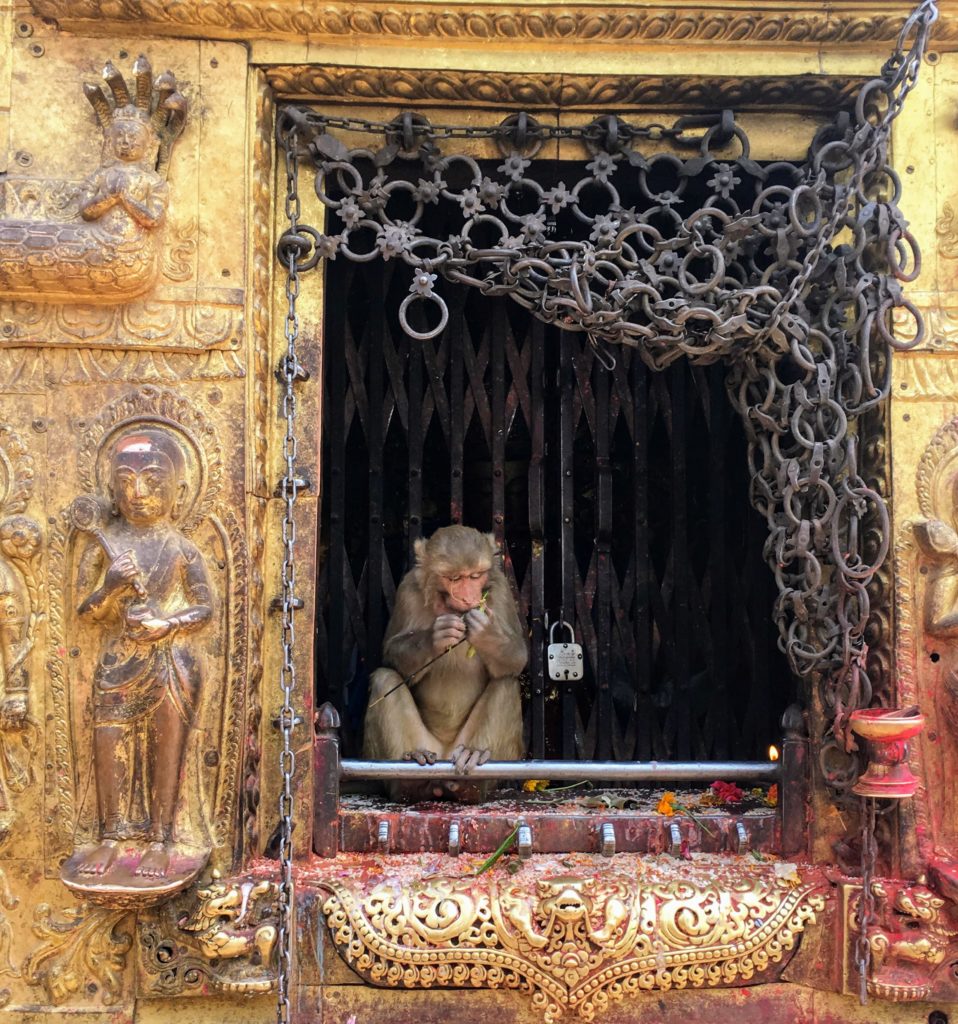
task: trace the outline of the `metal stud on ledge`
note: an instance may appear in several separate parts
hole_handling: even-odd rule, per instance
[[[448,839],[448,855],[454,857],[458,857],[461,851],[460,838],[460,824],[456,821],[452,821],[449,826]]]
[[[519,857],[523,859],[527,859],[532,855],[533,849],[533,836],[531,826],[525,823],[520,823],[517,834],[516,843]]]
[[[606,822],[601,825],[600,832],[600,851],[603,856],[609,857],[614,856],[616,849],[616,837],[614,824],[610,822]]]

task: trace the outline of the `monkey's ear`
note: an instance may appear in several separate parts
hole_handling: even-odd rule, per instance
[[[414,541],[414,552],[417,566],[421,566],[425,560],[426,546],[426,542],[423,538],[419,538]]]

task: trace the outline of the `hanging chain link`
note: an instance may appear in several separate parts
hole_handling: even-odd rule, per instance
[[[859,997],[861,1005],[866,1005],[868,998],[868,979],[871,963],[871,950],[868,931],[876,923],[875,902],[873,883],[877,854],[876,823],[876,799],[862,797],[861,802],[861,820],[862,824],[861,841],[862,888],[856,911],[856,925],[857,935],[854,954],[859,978]]]
[[[286,212],[288,227],[278,246],[279,257],[287,269],[285,289],[287,306],[284,328],[286,351],[281,363],[280,376],[283,386],[283,410],[285,421],[285,434],[283,446],[284,475],[280,483],[280,493],[284,500],[282,584],[282,663],[281,674],[282,704],[279,715],[282,744],[279,760],[281,787],[279,801],[280,839],[279,856],[280,866],[278,939],[277,1024],[289,1024],[291,1017],[290,987],[292,978],[293,926],[295,898],[292,868],[293,805],[292,788],[296,759],[292,744],[292,733],[296,723],[293,701],[296,678],[294,658],[296,594],[295,554],[296,526],[294,516],[298,490],[301,484],[296,474],[297,443],[295,386],[298,368],[297,345],[299,326],[296,304],[299,293],[299,261],[305,247],[299,234],[300,202],[297,189],[298,163],[296,127],[293,123],[284,142],[286,181]]]

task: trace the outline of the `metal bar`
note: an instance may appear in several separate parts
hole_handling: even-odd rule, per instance
[[[728,711],[729,638],[731,634],[729,612],[732,575],[727,546],[730,540],[727,518],[727,509],[733,496],[728,493],[736,478],[729,475],[726,463],[726,451],[729,439],[729,423],[732,413],[726,394],[722,371],[717,367],[707,367],[709,432],[709,582],[709,605],[711,632],[710,692],[711,696],[707,721],[712,733],[713,742],[707,753],[724,758],[735,743],[730,743]],[[736,566],[733,574],[738,577],[743,568]]]
[[[529,669],[531,678],[531,753],[534,758],[545,757],[545,713],[544,646],[546,641],[544,628],[545,596],[545,534],[544,479],[545,435],[544,326],[541,321],[533,318],[526,344],[531,345],[530,394],[530,416],[531,452],[528,470],[528,510],[531,551],[529,570],[530,585],[529,589],[531,640]]]
[[[326,858],[335,857],[339,850],[340,770],[339,730],[341,719],[335,707],[327,702],[320,707],[316,716],[316,732],[313,745],[314,794],[313,813],[313,850],[318,856]]]
[[[342,295],[342,301],[327,304],[325,371],[324,415],[326,420],[325,440],[328,460],[328,483],[322,491],[329,504],[329,524],[327,564],[327,594],[329,598],[326,608],[328,644],[324,652],[317,644],[316,656],[321,662],[317,676],[326,680],[326,693],[319,696],[331,698],[341,712],[346,708],[344,655],[346,608],[341,596],[344,589],[344,575],[348,570],[345,557],[345,449],[348,425],[345,421],[346,379],[345,347],[354,343],[346,314],[350,287],[359,267],[354,263],[327,264],[327,293]]]
[[[781,761],[731,762],[594,762],[531,760],[491,762],[476,767],[467,775],[470,781],[497,779],[524,780],[534,778],[546,778],[552,781],[630,782],[710,782],[720,777],[723,781],[757,781],[776,782],[781,776]],[[459,778],[451,761],[422,766],[408,761],[375,761],[350,759],[341,761],[341,780],[400,780],[421,781]]]
[[[466,425],[464,414],[464,375],[463,352],[464,346],[472,343],[466,332],[464,316],[467,289],[463,287],[450,288],[450,321],[445,334],[449,348],[448,358],[450,397],[450,424],[449,447],[450,469],[450,524],[462,523],[464,486],[463,479],[464,465],[463,450]]]
[[[574,484],[574,396],[575,386],[574,357],[576,349],[576,338],[571,332],[561,331],[560,338],[560,500],[561,601],[560,616],[567,619],[575,627],[575,599],[578,576],[574,546],[574,523],[573,512],[575,499]],[[576,756],[576,733],[575,729],[576,697],[572,687],[563,686],[561,699],[562,711],[561,750],[563,758],[571,759]]]
[[[595,710],[597,729],[595,756],[600,760],[608,760],[613,754],[612,658],[611,653],[612,611],[611,572],[612,486],[610,452],[610,390],[611,374],[595,359],[592,369],[592,382],[595,407],[594,438],[596,500],[593,522],[597,581],[595,602],[592,609],[596,632],[596,694],[597,706]]]
[[[652,588],[655,584],[650,549],[649,502],[649,476],[648,467],[651,406],[648,378],[649,370],[637,353],[632,353],[633,438],[633,529],[635,592],[633,622],[635,649],[634,677],[636,690],[636,741],[633,753],[640,760],[652,754],[652,736],[655,712],[652,703]]]
[[[409,348],[407,389],[409,408],[407,433],[408,469],[408,563],[410,567],[415,563],[413,547],[415,542],[422,534],[422,487],[423,430],[422,415],[423,393],[423,360],[422,347],[430,342],[420,342],[410,338],[408,342]],[[413,324],[415,329],[421,330],[425,324],[414,319],[421,315],[419,310],[415,310]]]
[[[692,646],[690,603],[691,570],[689,565],[688,530],[688,491],[686,445],[688,434],[687,366],[681,361],[670,369],[671,400],[672,526],[673,620],[675,685],[672,712],[676,720],[676,744],[673,754],[686,757],[691,751],[691,701],[690,654]]]
[[[491,483],[492,503],[492,528],[501,551],[505,569],[509,556],[505,541],[505,442],[507,426],[505,419],[506,383],[505,335],[509,330],[503,299],[495,299],[487,329],[491,334],[490,353],[492,389],[491,406],[490,441],[492,479]]]
[[[387,330],[385,305],[387,273],[367,272],[365,282],[368,291],[370,315],[365,336],[367,347],[367,417],[366,426],[368,477],[368,535],[366,583],[366,611],[367,643],[365,654],[367,664],[373,666],[381,664],[382,642],[384,627],[382,602],[384,495],[383,466],[384,428],[382,412],[384,399],[384,350]]]

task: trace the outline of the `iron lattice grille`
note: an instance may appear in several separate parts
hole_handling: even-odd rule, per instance
[[[394,263],[328,264],[325,293],[341,300],[329,303],[325,329],[324,466],[316,672],[320,700],[332,700],[343,712],[345,753],[358,752],[368,673],[380,663],[382,640],[398,581],[409,564],[413,540],[451,521],[495,531],[530,639],[530,676],[526,705],[528,748],[532,756],[626,759],[748,758],[763,755],[794,689],[770,618],[775,588],[761,552],[767,536],[763,520],[749,507],[746,441],[727,395],[722,368],[677,366],[652,373],[635,352],[623,350],[612,372],[605,369],[584,337],[544,324],[505,298],[486,298],[463,286],[444,287],[450,322],[437,340],[414,341],[399,328],[396,311],[408,288],[408,272]],[[571,620],[586,651],[586,682],[556,689],[544,678],[545,613]]]

